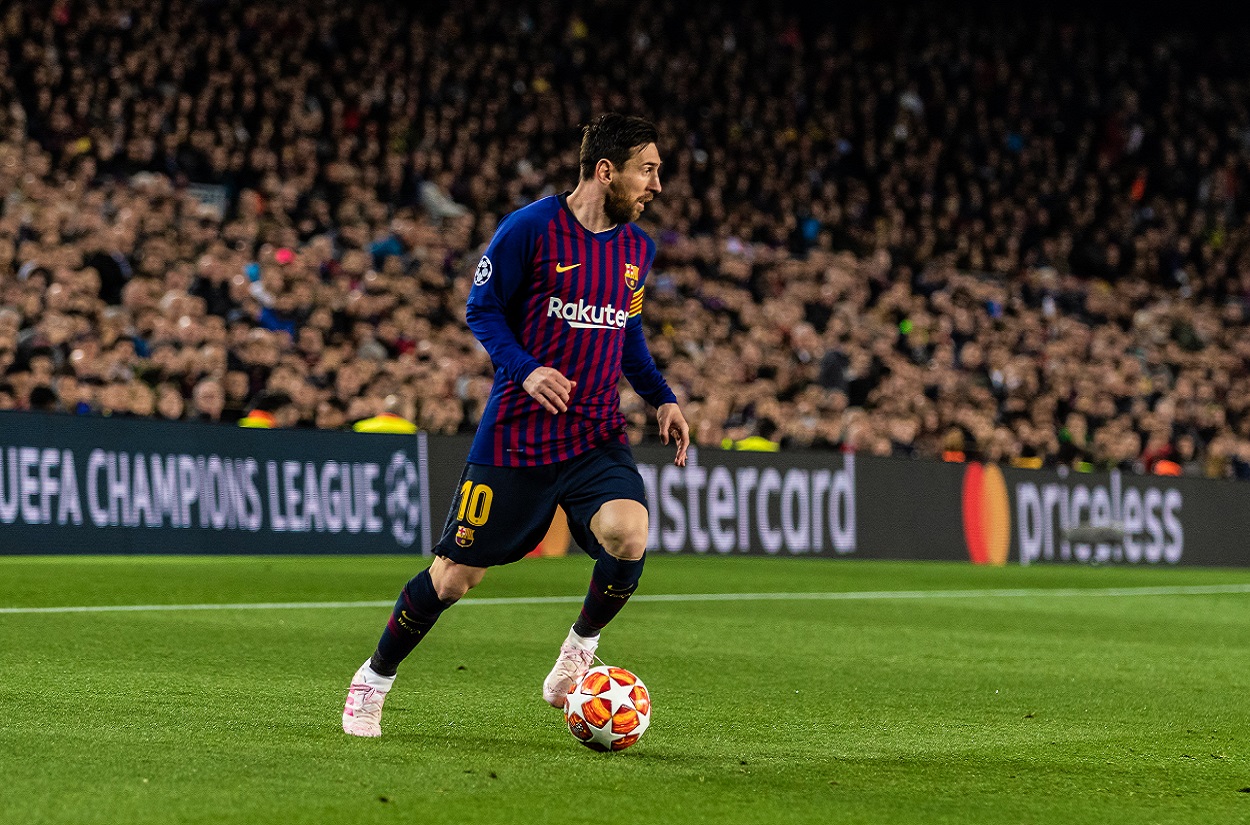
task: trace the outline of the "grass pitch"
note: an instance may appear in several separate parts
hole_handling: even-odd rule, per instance
[[[809,597],[634,601],[605,634],[600,656],[640,674],[656,704],[650,732],[629,752],[599,755],[576,744],[539,690],[589,576],[588,559],[534,559],[493,572],[469,600],[453,609],[403,668],[386,707],[382,740],[355,740],[338,730],[341,707],[351,673],[371,651],[389,608],[310,603],[390,600],[422,562],[408,558],[0,558],[0,823],[137,823],[508,823],[601,821],[639,823],[1250,823],[1250,571],[1047,567],[988,569],[959,565],[657,556],[650,561],[640,595],[807,593]],[[16,613],[14,609],[99,605],[210,605],[298,602],[304,607]],[[545,595],[569,597],[561,603],[523,603]]]

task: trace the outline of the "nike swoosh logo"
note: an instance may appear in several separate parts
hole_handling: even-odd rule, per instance
[[[571,270],[582,265],[579,263],[568,265],[562,265],[558,263],[555,268],[557,273],[563,273]]]

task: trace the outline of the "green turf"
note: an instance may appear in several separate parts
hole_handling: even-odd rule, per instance
[[[655,705],[652,728],[634,750],[605,756],[580,747],[537,693],[576,605],[462,605],[452,610],[404,668],[388,703],[382,740],[356,740],[338,731],[342,701],[351,672],[371,650],[388,610],[378,607],[170,612],[0,614],[0,823],[528,823],[545,822],[678,823],[1250,823],[1250,595],[1036,595],[972,598],[633,603],[604,636],[603,658],[633,669],[650,685]],[[103,604],[220,603],[391,599],[415,567],[411,558],[0,559],[0,607]],[[666,557],[650,561],[643,593],[781,592],[1162,587],[1250,582],[1250,571],[1050,567],[987,569],[953,565],[773,559]],[[530,560],[493,573],[473,597],[580,594],[590,567],[584,558]]]

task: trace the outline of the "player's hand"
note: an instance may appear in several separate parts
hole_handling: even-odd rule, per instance
[[[576,382],[570,380],[557,370],[549,367],[539,367],[529,374],[523,382],[523,389],[549,412],[556,414],[566,412],[572,389],[576,386]]]
[[[670,439],[676,444],[677,450],[674,462],[676,466],[682,467],[686,466],[687,456],[687,449],[690,443],[689,426],[677,403],[668,403],[658,407],[657,414],[661,440],[666,445],[670,443]]]

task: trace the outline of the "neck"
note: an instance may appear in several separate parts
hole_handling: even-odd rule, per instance
[[[568,206],[580,224],[589,231],[594,233],[605,232],[617,226],[611,222],[604,211],[605,193],[591,181],[582,180],[567,199]]]

